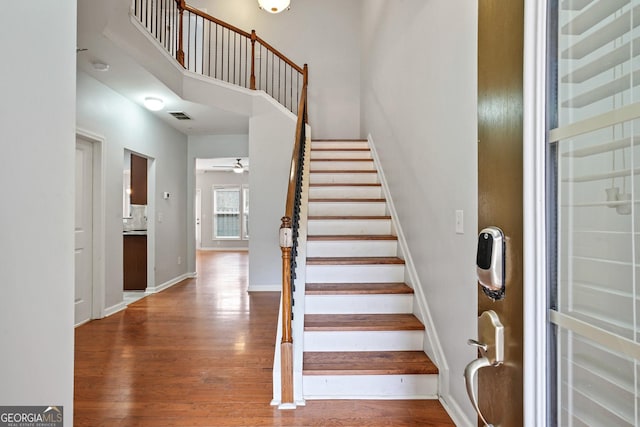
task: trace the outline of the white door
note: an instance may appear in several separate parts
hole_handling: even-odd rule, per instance
[[[196,248],[201,248],[201,189],[196,189],[195,202],[195,234]]]
[[[92,222],[93,214],[93,147],[90,142],[77,138],[76,143],[76,170],[75,183],[76,187],[75,198],[75,325],[82,323],[92,318],[93,263],[93,226]]]

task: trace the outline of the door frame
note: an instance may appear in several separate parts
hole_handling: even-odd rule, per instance
[[[547,94],[547,1],[525,0],[524,66],[523,99],[524,104],[523,125],[523,194],[524,212],[523,261],[524,265],[523,280],[524,351],[523,358],[524,425],[528,427],[543,426],[548,425],[548,366],[547,279],[546,214],[547,202],[546,196]]]
[[[194,196],[194,209],[195,213],[194,220],[196,222],[195,227],[195,238],[196,250],[201,249],[202,245],[202,193],[201,188],[196,188]]]
[[[104,157],[105,138],[99,135],[84,129],[76,128],[76,137],[91,143],[93,150],[93,195],[92,214],[93,254],[92,261],[93,265],[92,286],[92,306],[91,319],[99,319],[105,316],[104,310],[105,282],[105,238],[106,234],[105,227],[105,172]]]

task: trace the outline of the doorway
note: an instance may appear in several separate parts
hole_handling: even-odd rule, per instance
[[[103,188],[102,139],[85,131],[76,132],[75,190],[75,224],[74,228],[75,244],[75,273],[74,322],[76,326],[96,318],[103,317],[104,304],[103,300],[104,286],[104,217],[102,200],[104,192]]]
[[[201,249],[201,228],[202,206],[202,193],[201,188],[196,188],[195,199],[195,235],[196,249]]]

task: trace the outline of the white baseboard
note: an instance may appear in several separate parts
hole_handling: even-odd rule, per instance
[[[127,304],[123,301],[119,303],[107,308],[105,308],[103,315],[103,317],[107,317],[110,316],[127,308]]]
[[[455,400],[449,396],[440,396],[439,400],[444,409],[445,409],[451,418],[454,423],[457,427],[474,427],[477,425],[466,416],[464,412],[459,406]]]
[[[281,292],[282,288],[282,284],[275,284],[273,285],[250,285],[248,288],[248,292]]]
[[[160,292],[172,286],[181,282],[186,279],[195,278],[197,274],[194,272],[189,272],[161,284],[157,286],[153,287],[148,287],[145,291],[146,294],[152,294]]]
[[[235,248],[227,247],[201,247],[196,249],[196,253],[198,251],[223,251],[227,252],[244,251],[249,251],[249,247],[239,247]]]

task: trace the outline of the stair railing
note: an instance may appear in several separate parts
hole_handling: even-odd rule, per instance
[[[168,53],[178,61],[184,68],[194,72],[253,90],[263,90],[297,116],[295,140],[291,162],[285,212],[280,229],[280,242],[282,257],[282,286],[281,395],[282,404],[294,404],[293,385],[294,381],[292,323],[293,317],[293,298],[298,240],[304,157],[306,140],[308,68],[306,64],[301,68],[258,36],[254,30],[249,33],[187,5],[184,0],[133,0],[133,14]]]
[[[303,85],[303,69],[258,36],[254,29],[249,33],[186,4],[184,0],[133,0],[133,14],[170,55],[176,59],[184,68],[196,73],[254,90],[263,90],[292,112],[298,115],[299,101]]]
[[[302,194],[303,169],[306,140],[307,106],[307,87],[308,71],[306,63],[303,69],[303,85],[298,109],[299,113],[296,128],[295,142],[291,162],[285,212],[285,216],[281,219],[280,236],[280,242],[282,258],[282,336],[280,353],[281,357],[281,404],[294,404],[293,343],[292,332],[293,310],[294,301],[292,297],[295,287],[297,250],[298,246],[298,235]]]

